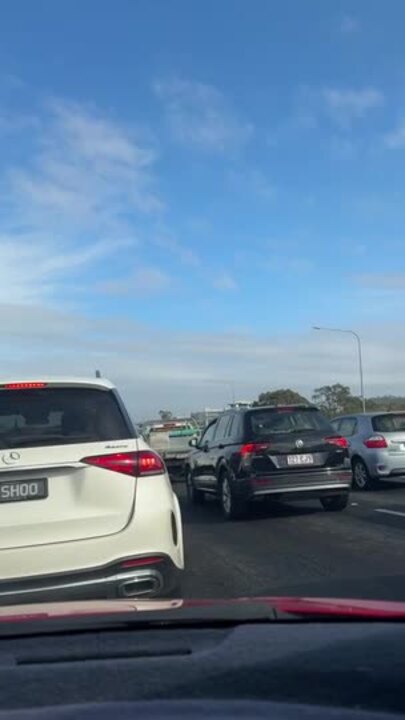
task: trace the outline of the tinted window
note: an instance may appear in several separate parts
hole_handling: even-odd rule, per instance
[[[405,431],[405,413],[396,413],[394,414],[380,415],[372,418],[372,426],[375,431],[384,432],[390,432]]]
[[[87,388],[48,388],[31,390],[4,390],[0,392],[0,448],[13,448],[86,442],[127,439],[133,435],[122,414],[114,394],[110,391]]]
[[[216,442],[221,440],[225,437],[229,422],[230,416],[228,415],[223,415],[225,416],[220,417],[216,424],[216,430],[214,438]]]
[[[342,419],[331,420],[331,425],[336,432],[337,432],[340,430],[340,426],[342,422]]]
[[[301,409],[268,409],[251,412],[247,416],[247,429],[249,437],[256,438],[265,437],[276,434],[288,434],[318,431],[329,433],[333,432],[333,428],[320,412],[314,409]]]

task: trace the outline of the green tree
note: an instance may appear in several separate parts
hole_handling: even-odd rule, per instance
[[[297,392],[289,388],[284,389],[280,389],[264,392],[259,395],[258,400],[253,403],[254,406],[269,405],[282,405],[303,404],[307,404],[308,400]]]
[[[323,386],[315,389],[312,396],[313,403],[319,407],[324,413],[330,417],[342,414],[362,412],[362,407],[360,399],[352,395],[349,387],[336,382],[336,384]]]
[[[167,422],[173,419],[173,414],[171,411],[165,410],[160,410],[159,413],[160,419],[161,417],[162,422]]]

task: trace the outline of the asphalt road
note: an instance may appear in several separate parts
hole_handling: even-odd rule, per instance
[[[245,521],[227,522],[223,520],[218,506],[213,499],[208,499],[203,507],[189,506],[183,486],[176,486],[182,506],[186,555],[186,569],[182,587],[182,597],[216,598],[261,595],[299,595],[371,598],[405,600],[405,485],[385,486],[379,491],[367,493],[352,493],[349,509],[339,513],[328,513],[321,509],[319,502],[257,505]]]

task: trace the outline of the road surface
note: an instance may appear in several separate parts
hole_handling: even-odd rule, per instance
[[[385,486],[379,491],[367,493],[352,493],[349,508],[342,513],[326,513],[317,501],[274,505],[257,505],[247,519],[239,522],[225,522],[215,501],[209,498],[203,507],[191,507],[188,503],[182,486],[176,486],[182,507],[186,550],[186,570],[182,586],[182,596],[187,597],[217,598],[272,594],[283,594],[373,598],[405,600],[405,485]]]

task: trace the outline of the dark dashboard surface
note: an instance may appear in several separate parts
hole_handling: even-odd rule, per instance
[[[168,628],[144,630],[110,630],[0,639],[0,706],[4,716],[11,717],[9,709],[32,708],[25,718],[36,717],[32,709],[68,705],[66,718],[87,717],[94,703],[157,701],[260,701],[379,712],[405,713],[405,624],[394,622],[311,623],[295,623],[242,625],[233,628]],[[149,706],[148,717],[164,716],[170,706]],[[116,712],[98,706],[99,718],[116,716]],[[128,707],[125,711],[143,717],[146,704],[142,702],[137,711]],[[224,705],[220,707],[218,718],[228,711]],[[202,707],[192,705],[196,718]],[[286,717],[277,710],[271,717]]]

